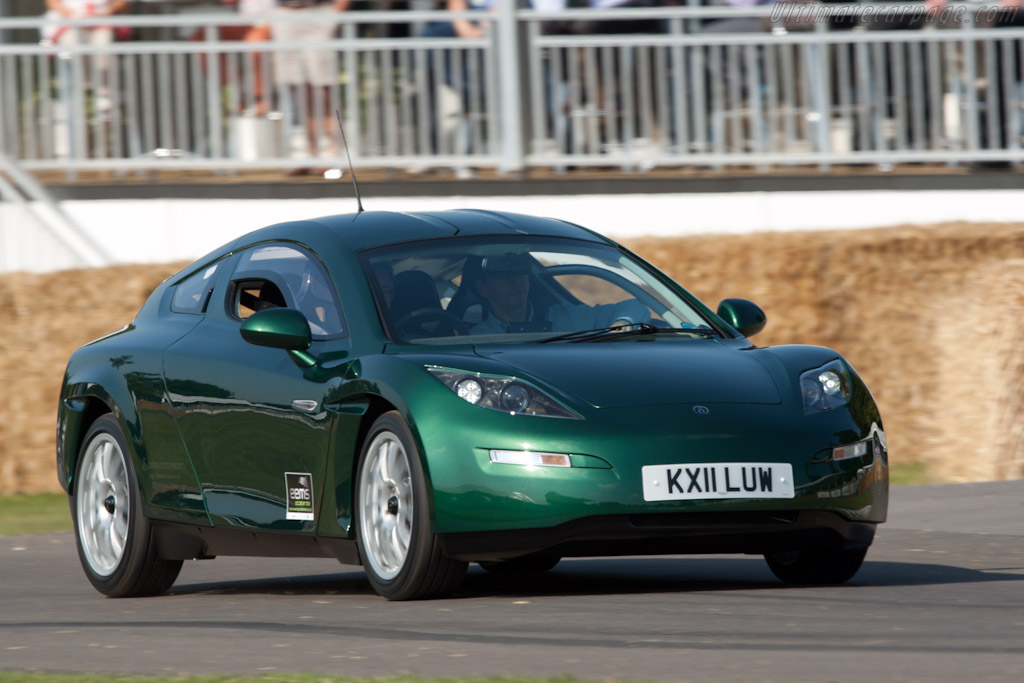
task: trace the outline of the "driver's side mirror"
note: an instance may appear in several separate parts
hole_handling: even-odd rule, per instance
[[[720,301],[716,314],[744,336],[749,337],[761,331],[766,323],[766,316],[762,309],[755,303],[745,299],[733,298]]]
[[[317,358],[307,351],[313,341],[308,321],[302,313],[294,309],[284,308],[272,308],[254,313],[244,321],[240,329],[241,337],[250,344],[287,350],[299,364],[310,367],[317,363]]]

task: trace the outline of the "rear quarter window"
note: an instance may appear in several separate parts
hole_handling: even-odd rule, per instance
[[[192,314],[199,315],[205,312],[209,299],[215,283],[215,276],[219,266],[219,262],[201,270],[179,283],[175,288],[171,303],[171,310],[177,313]]]

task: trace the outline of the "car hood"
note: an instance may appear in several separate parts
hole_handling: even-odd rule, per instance
[[[777,404],[781,402],[779,391],[766,369],[748,352],[723,346],[712,340],[665,340],[656,342],[635,341],[589,344],[562,344],[518,346],[476,347],[477,354],[508,366],[510,374],[539,381],[555,387],[599,408],[687,403]]]

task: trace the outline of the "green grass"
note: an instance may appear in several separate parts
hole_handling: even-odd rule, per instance
[[[66,496],[62,494],[20,494],[11,496],[0,496],[0,536],[5,535],[71,530],[72,522]]]
[[[532,678],[515,676],[505,677],[460,677],[426,678],[406,676],[361,678],[344,676],[330,676],[311,674],[291,674],[256,676],[209,676],[203,675],[178,677],[97,675],[91,674],[42,674],[7,672],[0,671],[0,683],[239,683],[250,681],[261,683],[583,683],[582,679],[565,676],[550,678]]]
[[[313,674],[288,674],[253,676],[224,676],[202,675],[174,677],[154,676],[125,676],[82,674],[43,674],[8,672],[0,672],[0,683],[239,683],[250,681],[261,683],[584,683],[581,679],[563,676],[552,678],[504,677],[463,677],[423,678],[412,676],[379,677],[363,678],[344,676],[329,676]]]
[[[890,479],[890,484],[894,485],[917,484],[938,483],[931,475],[927,463],[915,462],[911,463],[891,466],[889,471]]]

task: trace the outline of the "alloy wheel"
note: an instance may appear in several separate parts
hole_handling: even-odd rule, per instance
[[[80,541],[88,564],[97,575],[105,577],[113,573],[121,560],[127,542],[129,530],[130,498],[128,477],[123,454],[115,439],[108,433],[98,433],[90,443],[83,457],[80,479],[77,483],[76,508]]]
[[[405,563],[409,553],[414,519],[413,488],[409,461],[406,451],[398,437],[390,431],[383,431],[375,437],[367,451],[368,458],[361,470],[360,481],[360,528],[367,557],[365,559],[381,579],[390,580],[398,575]]]

